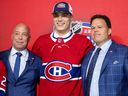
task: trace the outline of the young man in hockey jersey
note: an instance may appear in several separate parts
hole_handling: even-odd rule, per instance
[[[5,66],[1,60],[0,61],[0,96],[5,96],[6,92],[6,70]]]
[[[40,77],[39,94],[39,96],[82,96],[82,90],[81,71],[81,62],[83,57],[88,51],[92,46],[91,42],[84,36],[77,34],[72,33],[70,30],[70,26],[72,19],[72,15],[73,15],[71,7],[68,3],[64,2],[58,2],[54,7],[52,15],[53,15],[54,26],[54,30],[52,33],[42,36],[39,37],[36,41],[32,49],[34,53],[35,53],[41,57],[44,63],[42,65]]]

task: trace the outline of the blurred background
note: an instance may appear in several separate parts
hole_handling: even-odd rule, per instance
[[[34,42],[39,36],[44,34],[51,33],[53,30],[53,19],[51,14],[53,9],[54,4],[62,0],[0,0],[0,51],[7,49],[11,47],[11,36],[12,30],[15,25],[20,22],[23,22],[30,26],[31,32],[31,40],[29,43],[29,44],[28,48],[31,49]],[[90,22],[89,21],[91,16],[95,14],[104,14],[110,17],[112,24],[112,38],[120,43],[127,45],[128,45],[128,17],[128,7],[127,9],[128,4],[128,0],[63,0],[63,1],[68,2],[70,3],[73,9],[73,13],[74,21]]]

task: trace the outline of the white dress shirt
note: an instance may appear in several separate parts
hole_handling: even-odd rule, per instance
[[[97,59],[96,64],[94,69],[91,83],[90,88],[90,96],[99,96],[99,81],[100,73],[104,59],[107,52],[112,42],[113,41],[109,40],[99,48],[101,48],[101,50]],[[95,48],[95,49],[92,54],[91,58],[89,62],[89,65],[90,65],[91,60],[95,52],[98,47],[97,45]],[[86,74],[88,71],[87,69],[87,71]],[[89,67],[88,65],[88,69]],[[86,75],[87,77],[87,74]]]
[[[15,47],[12,47],[9,57],[9,61],[12,71],[14,72],[15,61],[17,56],[16,53],[19,52],[22,54],[21,59],[20,66],[19,77],[23,71],[24,70],[26,65],[26,61],[28,60],[29,53],[27,49],[26,49],[22,51],[18,51],[15,49],[13,48]]]

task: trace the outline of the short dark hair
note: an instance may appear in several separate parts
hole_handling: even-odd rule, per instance
[[[92,25],[92,21],[95,19],[100,18],[98,19],[103,19],[105,21],[108,28],[111,28],[111,23],[109,17],[105,15],[97,14],[91,17],[90,25],[91,23]]]

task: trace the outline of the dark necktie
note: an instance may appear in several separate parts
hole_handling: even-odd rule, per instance
[[[86,82],[86,86],[85,93],[86,95],[84,96],[89,96],[90,90],[90,86],[93,74],[93,73],[97,59],[99,55],[99,53],[101,49],[102,48],[97,48],[97,49],[92,58],[90,64],[88,71]]]
[[[15,78],[17,79],[19,75],[20,66],[21,56],[22,54],[19,52],[17,52],[16,55],[17,55],[15,63],[14,72]]]

